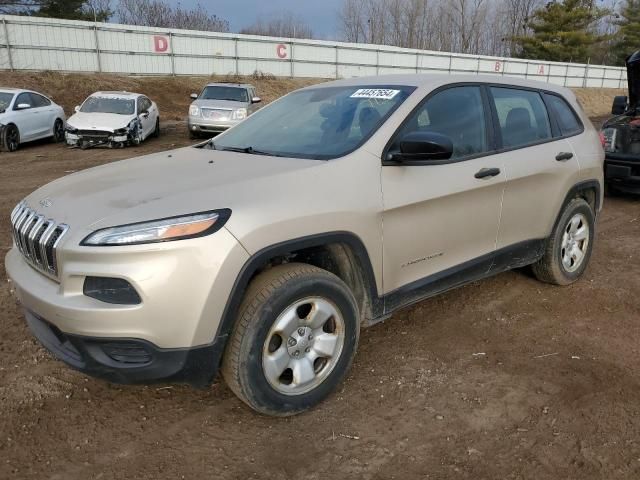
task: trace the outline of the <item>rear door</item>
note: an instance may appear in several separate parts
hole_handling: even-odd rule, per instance
[[[36,138],[46,137],[52,134],[56,114],[56,110],[53,106],[50,100],[43,96],[31,91],[30,96],[32,100],[32,112],[36,115],[35,124],[36,131],[34,133]]]
[[[505,169],[506,181],[497,248],[516,252],[512,259],[516,263],[527,263],[539,250],[550,233],[566,195],[578,176],[579,167],[570,142],[560,132],[555,118],[551,116],[540,91],[518,87],[490,86],[488,90],[497,123],[497,135],[501,151],[499,157]]]
[[[477,85],[460,85],[448,87],[431,94],[410,116],[394,137],[389,148],[390,153],[399,150],[399,141],[404,135],[417,131],[429,131],[446,135],[453,141],[454,153],[452,159],[414,166],[386,164],[382,167],[384,268],[383,272],[385,293],[399,293],[399,304],[407,301],[402,292],[407,291],[409,295],[441,279],[465,281],[478,272],[487,273],[496,242],[504,183],[502,158],[492,155],[494,144],[488,103],[481,87]],[[493,175],[482,176],[485,171],[494,171]],[[388,304],[385,308],[392,309],[398,305]]]

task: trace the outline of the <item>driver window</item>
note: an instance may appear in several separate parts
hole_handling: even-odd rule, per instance
[[[439,92],[432,96],[414,112],[397,137],[392,149],[399,152],[399,140],[409,133],[418,132],[432,132],[445,135],[451,139],[454,149],[451,160],[461,159],[488,151],[487,142],[487,132],[484,109],[480,87],[474,86],[462,86],[447,89]]]

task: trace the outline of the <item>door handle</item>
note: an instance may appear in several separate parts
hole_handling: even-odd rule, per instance
[[[480,170],[475,174],[475,178],[479,179],[483,179],[491,177],[495,177],[501,173],[501,170],[498,168],[484,168]]]
[[[558,161],[567,161],[573,158],[573,153],[569,152],[561,152],[554,158]]]

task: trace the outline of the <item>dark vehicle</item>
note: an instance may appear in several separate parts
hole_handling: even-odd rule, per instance
[[[640,193],[640,107],[639,103],[640,87],[640,50],[626,59],[628,82],[629,96],[617,96],[614,100],[612,110],[613,117],[604,124],[602,130],[606,155],[605,164],[605,180],[609,187],[628,193]]]

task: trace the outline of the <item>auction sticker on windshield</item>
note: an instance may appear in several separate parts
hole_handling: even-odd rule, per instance
[[[378,99],[389,100],[394,98],[401,90],[387,89],[359,89],[351,95],[351,98],[357,98]]]

